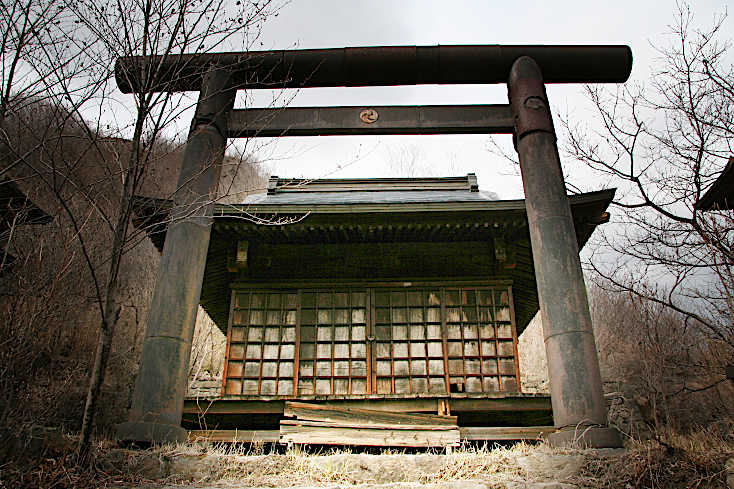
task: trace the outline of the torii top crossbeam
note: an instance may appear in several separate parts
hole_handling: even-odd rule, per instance
[[[195,54],[144,57],[138,56],[119,58],[116,65],[116,80],[122,93],[129,93],[138,88],[137,80],[144,67],[153,67],[158,74],[155,91],[191,91],[200,89],[203,75],[211,65],[223,66],[233,71],[232,82],[239,88],[284,88],[437,84],[490,84],[507,82],[513,62],[524,55],[536,60],[542,71],[545,83],[618,83],[626,81],[631,71],[632,55],[630,47],[621,45],[602,46],[586,45],[440,45],[432,46],[351,47],[347,48],[239,52],[235,53]]]

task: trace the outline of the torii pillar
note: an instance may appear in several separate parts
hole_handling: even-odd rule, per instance
[[[128,441],[143,442],[184,442],[188,432],[181,427],[184,399],[187,387],[188,365],[211,231],[213,203],[217,195],[221,166],[227,139],[227,117],[233,106],[236,92],[231,83],[230,70],[213,65],[203,76],[199,98],[184,153],[176,192],[173,197],[174,206],[168,226],[152,303],[148,314],[142,354],[128,421],[118,426],[118,438]]]
[[[561,168],[544,83],[623,83],[631,73],[632,55],[628,46],[484,46],[405,46],[301,50],[119,58],[116,67],[117,84],[125,94],[139,89],[137,82],[140,73],[156,72],[159,80],[152,91],[201,91],[184,156],[172,220],[168,228],[153,301],[148,315],[143,352],[128,422],[119,426],[118,435],[121,440],[158,443],[185,440],[186,432],[180,427],[195,318],[200,295],[212,221],[212,207],[227,137],[295,135],[466,133],[513,133],[520,160],[548,362],[554,420],[557,431],[548,437],[553,444],[601,448],[621,446],[618,432],[608,428],[597,356],[575,233]],[[236,88],[284,88],[471,83],[507,83],[511,105],[380,107],[380,118],[373,125],[357,117],[364,107],[232,110]],[[264,125],[256,119],[264,116],[269,122]]]
[[[547,435],[550,442],[559,445],[577,445],[597,448],[622,446],[618,431],[607,427],[606,409],[594,336],[573,221],[556,143],[556,138],[541,70],[533,58],[524,55],[512,64],[508,84],[508,93],[515,121],[514,143],[519,156],[530,234],[550,383],[554,422],[557,432]]]

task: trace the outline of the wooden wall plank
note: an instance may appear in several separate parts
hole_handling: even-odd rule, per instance
[[[471,397],[461,398],[453,397],[449,399],[451,411],[462,412],[515,411],[551,411],[551,402],[549,396],[541,396],[491,394],[487,397]],[[285,405],[285,400],[275,398],[270,400],[254,399],[244,400],[234,399],[200,400],[186,399],[184,406],[184,414],[196,414],[203,413],[214,414],[283,413]],[[400,412],[420,412],[435,413],[437,408],[436,397],[431,397],[408,399],[387,399],[378,396],[377,398],[319,401],[319,405],[328,406],[369,409],[377,411]]]
[[[496,398],[479,399],[475,398],[463,398],[465,399],[450,398],[449,402],[452,412],[477,412],[500,411],[522,411],[551,410],[551,403],[549,395],[548,397],[518,397]]]
[[[418,269],[425,279],[435,278],[442,280],[447,277],[467,277],[484,278],[495,273],[496,261],[487,243],[478,241],[461,241],[463,242],[361,243],[346,244],[341,243],[285,244],[252,242],[250,250],[251,262],[246,275],[252,279],[265,280],[322,279],[326,277],[349,277],[355,279],[373,279],[378,276],[411,277]]]

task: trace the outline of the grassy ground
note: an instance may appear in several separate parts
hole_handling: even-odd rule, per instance
[[[40,461],[22,463],[17,460],[0,466],[0,488],[38,487],[45,488],[159,487],[213,485],[228,487],[350,487],[400,483],[409,485],[442,485],[453,481],[478,480],[490,488],[505,487],[513,482],[561,481],[585,488],[726,488],[725,460],[734,456],[734,439],[716,433],[701,431],[689,436],[667,436],[667,448],[655,442],[629,442],[625,451],[579,451],[554,449],[544,444],[518,444],[502,447],[463,447],[450,454],[435,452],[405,453],[401,451],[384,451],[377,455],[341,450],[321,452],[299,450],[273,451],[262,446],[222,445],[218,446],[194,445],[167,446],[141,451],[119,451],[110,442],[100,443],[95,459],[89,464],[76,465],[73,453],[46,453]],[[540,465],[527,463],[540,460]]]

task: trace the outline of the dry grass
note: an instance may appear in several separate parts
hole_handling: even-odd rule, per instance
[[[72,452],[47,452],[40,460],[0,465],[0,488],[31,487],[45,488],[148,487],[207,484],[228,487],[341,487],[392,484],[403,484],[409,487],[422,485],[440,487],[453,481],[481,481],[491,488],[502,488],[513,482],[538,482],[561,481],[574,484],[581,488],[658,488],[662,489],[703,488],[726,488],[725,461],[734,456],[734,437],[711,430],[699,430],[690,436],[668,434],[666,440],[671,449],[654,442],[628,442],[627,450],[609,451],[554,449],[545,444],[520,443],[510,446],[464,446],[447,455],[441,451],[429,451],[411,454],[400,450],[386,450],[373,454],[341,449],[318,451],[295,448],[284,452],[261,445],[221,445],[191,444],[160,447],[148,450],[120,451],[111,441],[98,444],[96,462],[92,466],[77,465]],[[559,459],[561,465],[577,459],[575,474],[559,477],[559,468],[528,468],[527,459]],[[114,456],[117,463],[108,463]]]
[[[604,488],[658,488],[662,489],[705,488],[727,488],[724,465],[728,458],[734,457],[734,434],[723,435],[718,431],[707,429],[701,429],[687,435],[680,435],[668,432],[666,438],[669,448],[652,441],[630,443],[622,456],[612,459],[601,459],[590,453],[583,469],[574,481],[583,487]]]
[[[262,447],[240,445],[220,446],[189,445],[163,447],[157,450],[158,457],[171,460],[194,457],[205,469],[206,481],[249,487],[258,486],[269,487],[318,486],[400,483],[433,484],[449,481],[480,479],[492,484],[500,484],[513,480],[523,480],[516,462],[517,457],[535,450],[545,450],[520,443],[510,447],[463,447],[448,455],[438,451],[410,454],[400,450],[384,450],[377,454],[358,453],[347,449],[337,449],[319,452],[307,451],[296,447],[283,453],[272,452],[264,454]],[[177,482],[187,478],[191,479],[190,474],[182,476],[172,473],[167,482]]]
[[[163,447],[154,451],[157,457],[170,461],[168,483],[203,482],[244,487],[345,486],[398,483],[412,485],[440,485],[451,481],[480,480],[490,487],[503,487],[510,482],[538,482],[558,480],[557,473],[528,470],[522,459],[548,456],[563,459],[565,455],[570,459],[582,457],[580,471],[564,480],[583,488],[726,488],[725,460],[734,456],[734,440],[706,430],[687,436],[669,435],[670,450],[654,442],[630,442],[626,451],[604,452],[554,449],[542,443],[535,445],[520,443],[510,446],[477,447],[465,446],[448,455],[438,451],[413,454],[388,449],[378,454],[359,453],[341,449],[322,452],[306,451],[296,448],[283,453],[265,451],[262,446],[229,445],[225,446],[188,445]],[[178,463],[186,464],[186,470],[177,473]],[[191,472],[192,457],[200,470]],[[189,462],[175,462],[186,458]]]

